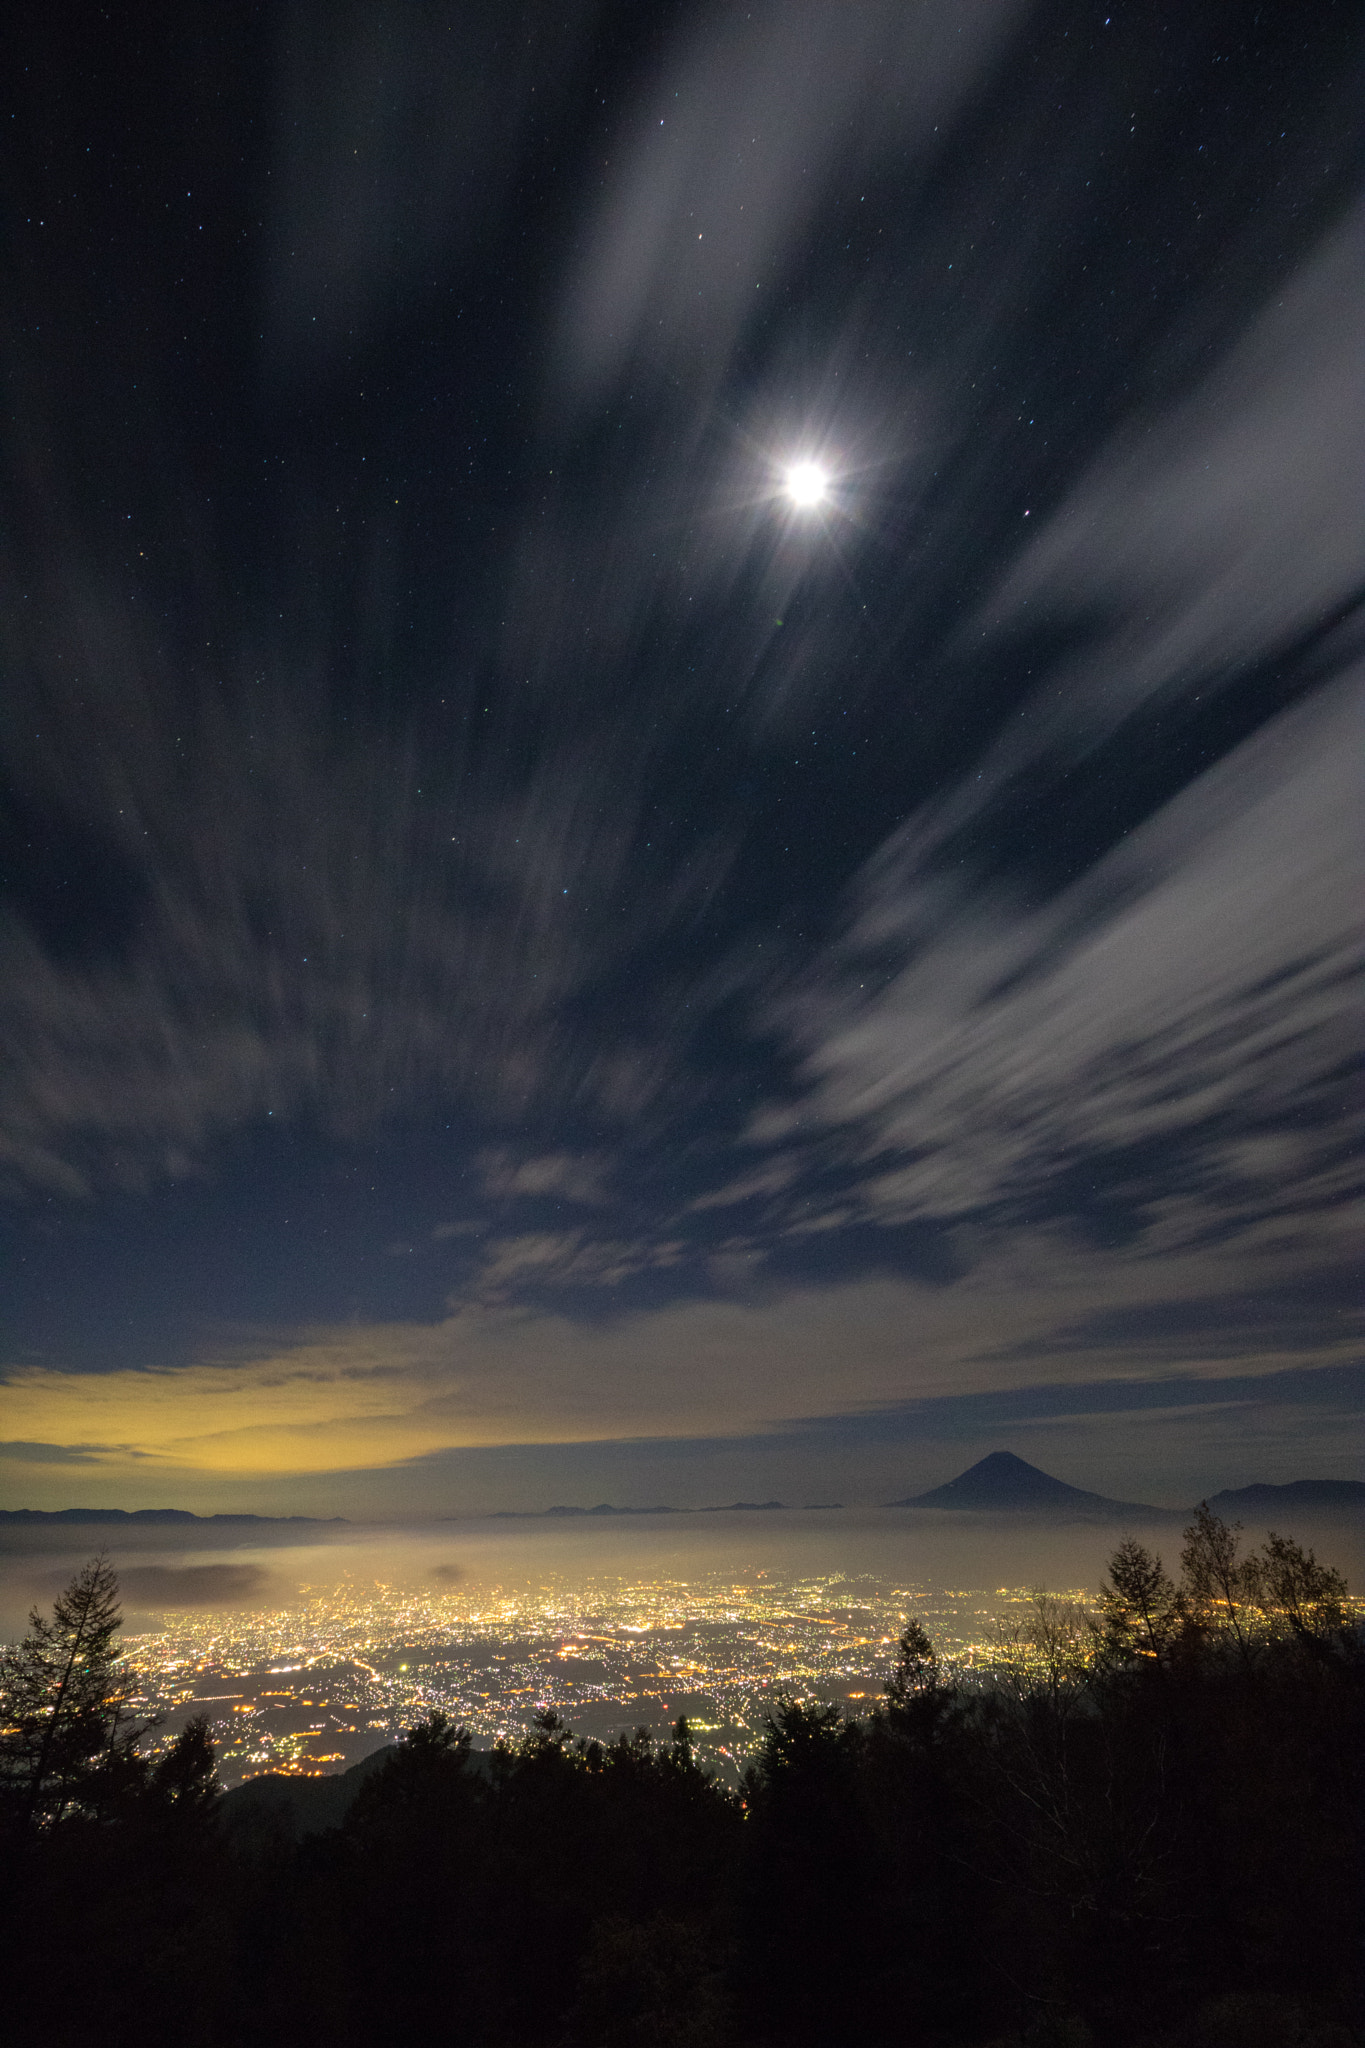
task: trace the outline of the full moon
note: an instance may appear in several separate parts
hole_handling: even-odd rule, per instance
[[[785,476],[786,493],[794,505],[801,508],[811,508],[821,503],[827,494],[828,479],[824,470],[813,461],[802,461],[787,468]]]

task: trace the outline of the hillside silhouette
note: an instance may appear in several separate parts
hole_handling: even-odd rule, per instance
[[[1333,1514],[1341,1512],[1365,1513],[1365,1482],[1346,1480],[1301,1480],[1278,1485],[1260,1483],[1223,1491],[1210,1497],[1209,1505],[1221,1516],[1264,1518],[1289,1514]]]
[[[357,2048],[408,2040],[474,2048],[1266,2048],[1353,2048],[1360,2038],[1361,1811],[1365,1801],[1365,1645],[1341,1576],[1287,1538],[1246,1553],[1229,1526],[1204,1506],[1184,1531],[1177,1573],[1133,1539],[1121,1541],[1089,1609],[1041,1594],[984,1666],[954,1671],[914,1620],[888,1654],[884,1696],[860,1718],[793,1692],[767,1700],[743,1786],[729,1791],[700,1767],[685,1720],[662,1745],[645,1733],[586,1742],[547,1710],[527,1738],[476,1756],[467,1735],[433,1712],[355,1770],[329,1780],[261,1779],[219,1798],[206,1723],[194,1722],[157,1754],[140,1747],[117,1652],[117,1590],[107,1560],[95,1559],[0,1667],[0,1913],[10,1943],[4,2038],[65,2048],[239,2048]]]

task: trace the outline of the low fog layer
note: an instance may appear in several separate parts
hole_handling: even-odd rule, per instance
[[[898,1583],[965,1589],[1034,1586],[1069,1590],[1098,1587],[1108,1557],[1123,1535],[1134,1534],[1175,1563],[1180,1547],[1180,1523],[1059,1524],[1023,1517],[903,1510],[850,1510],[631,1519],[628,1523],[471,1520],[415,1527],[350,1525],[306,1543],[254,1541],[225,1560],[220,1552],[164,1551],[153,1560],[144,1546],[108,1545],[123,1582],[128,1628],[148,1627],[155,1609],[285,1607],[298,1600],[302,1586],[316,1593],[347,1581],[353,1593],[377,1584],[431,1594],[613,1576],[682,1579],[732,1570],[738,1580],[761,1570],[780,1577],[871,1574]],[[81,1559],[99,1545],[97,1524],[66,1530],[44,1550],[17,1551],[8,1532],[0,1536],[0,1636],[17,1636],[30,1605],[48,1603]],[[1321,1557],[1345,1571],[1355,1591],[1365,1586],[1365,1527],[1345,1518],[1299,1522],[1280,1530],[1314,1546]],[[1248,1526],[1247,1539],[1258,1542],[1265,1532]]]

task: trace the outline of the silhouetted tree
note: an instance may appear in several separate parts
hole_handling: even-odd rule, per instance
[[[1346,1623],[1347,1582],[1336,1569],[1319,1564],[1313,1552],[1271,1531],[1262,1549],[1240,1556],[1240,1524],[1227,1525],[1203,1502],[1185,1533],[1180,1597],[1190,1620],[1212,1638],[1232,1641],[1246,1664],[1261,1646],[1286,1635],[1322,1647],[1341,1635]]]
[[[99,1801],[102,1785],[121,1776],[140,1731],[122,1725],[125,1689],[114,1639],[121,1622],[116,1574],[102,1553],[85,1565],[55,1602],[51,1620],[32,1609],[29,1632],[20,1645],[0,1655],[0,1782],[10,1817],[22,1827],[60,1822],[71,1810]]]
[[[433,1801],[440,1803],[457,1785],[462,1792],[472,1743],[469,1732],[435,1709],[403,1732],[394,1751],[382,1768],[364,1783],[352,1813],[352,1825],[361,1826],[406,1807],[430,1808]]]
[[[911,1620],[903,1631],[898,1642],[897,1658],[884,1690],[890,1709],[904,1712],[914,1704],[941,1691],[937,1653],[927,1632],[919,1621]]]
[[[570,2016],[569,2041],[582,2048],[724,2048],[729,2037],[724,1981],[716,1946],[695,1923],[658,1915],[638,1923],[614,1916],[595,1923],[588,1940],[579,1979],[579,1993]]]
[[[1340,1635],[1346,1626],[1348,1587],[1344,1576],[1334,1568],[1319,1564],[1313,1551],[1271,1531],[1259,1558],[1259,1589],[1261,1602],[1271,1620],[1287,1626],[1300,1640],[1320,1641]]]
[[[1187,1533],[1179,1587],[1140,1545],[1119,1546],[1092,1629],[1083,1610],[1040,1595],[1003,1643],[1000,1669],[956,1678],[917,1623],[904,1629],[881,1707],[863,1721],[809,1700],[776,1705],[740,1800],[702,1770],[685,1721],[661,1744],[644,1731],[586,1743],[548,1712],[525,1740],[479,1756],[450,1719],[429,1714],[371,1774],[340,1827],[316,1835],[247,1837],[217,1824],[212,1744],[194,1721],[159,1758],[139,1759],[115,1719],[114,1753],[76,1749],[65,1776],[52,1738],[37,1819],[0,1852],[0,1924],[21,1957],[4,2008],[8,2033],[66,2048],[289,2042],[289,2048],[361,2048],[392,2037],[499,2048],[809,2048],[846,2040],[911,2048],[1103,2042],[1106,2048],[1221,2048],[1253,2042],[1344,2048],[1360,1903],[1365,1655],[1340,1575],[1287,1538],[1272,1537],[1248,1558],[1210,1510]],[[118,1704],[112,1576],[91,1566],[9,1663],[7,1784],[26,1796],[73,1643],[58,1719],[104,1657],[87,1711],[107,1731]]]
[[[856,2027],[861,1992],[876,1961],[880,1860],[858,1785],[862,1727],[844,1721],[838,1706],[787,1699],[769,1717],[756,1768],[747,1777],[747,1877],[744,1934],[749,1970],[745,1987],[751,2018],[763,2020],[759,2037],[791,2043],[838,2038],[841,2028]]]
[[[147,1785],[153,1804],[173,1812],[179,1820],[207,1820],[213,1816],[220,1793],[216,1767],[216,1756],[206,1716],[192,1717],[166,1752],[147,1771]]]
[[[1157,1670],[1166,1666],[1187,1622],[1187,1605],[1164,1568],[1161,1559],[1133,1539],[1125,1539],[1110,1558],[1107,1581],[1100,1594],[1102,1654],[1112,1663],[1147,1659]]]
[[[1229,1525],[1214,1514],[1205,1501],[1197,1507],[1194,1521],[1184,1532],[1184,1547],[1181,1554],[1182,1589],[1191,1617],[1208,1627],[1221,1628],[1230,1635],[1245,1662],[1252,1654],[1257,1610],[1262,1590],[1262,1575],[1256,1557],[1239,1557],[1241,1523]]]

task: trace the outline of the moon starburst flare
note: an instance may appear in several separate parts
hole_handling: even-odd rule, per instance
[[[827,472],[818,462],[807,459],[788,465],[784,477],[784,489],[789,500],[798,509],[810,511],[828,500],[830,482]]]

